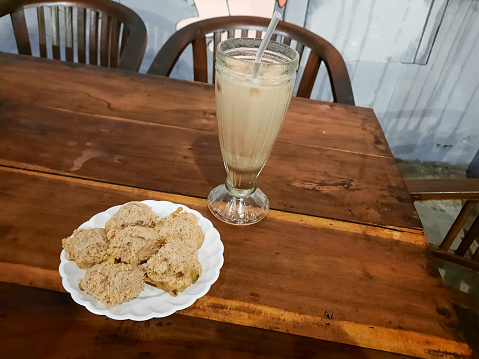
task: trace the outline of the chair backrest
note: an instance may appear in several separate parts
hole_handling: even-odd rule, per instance
[[[213,82],[214,80],[214,70],[215,54],[218,43],[224,38],[245,37],[262,38],[271,19],[257,17],[243,16],[229,16],[203,20],[191,24],[173,34],[160,50],[149,69],[147,73],[159,75],[169,76],[174,66],[181,54],[189,44],[192,44],[193,54],[194,80],[208,83],[207,41],[213,40],[213,63],[211,67]],[[286,44],[296,49],[301,57],[306,53],[305,48],[310,48],[310,52],[300,81],[296,96],[309,98],[322,61],[328,71],[334,102],[354,105],[354,99],[347,69],[343,59],[339,52],[329,42],[317,35],[301,27],[282,21],[278,25],[271,40]]]
[[[132,10],[118,3],[108,0],[80,0],[74,1],[52,0],[1,0],[0,5],[0,17],[10,14],[19,54],[32,55],[32,49],[24,10],[30,8],[36,8],[39,40],[39,52],[41,57],[48,57],[49,51],[54,59],[111,67],[116,67],[129,70],[138,71],[145,51],[147,40],[146,28],[140,17]],[[47,39],[51,37],[51,44],[47,44]]]
[[[435,200],[463,200],[464,204],[460,212],[446,235],[441,243],[438,247],[431,246],[431,250],[433,255],[439,258],[453,262],[467,267],[479,271],[479,248],[477,248],[477,241],[479,240],[479,218],[478,214],[479,192],[479,178],[467,178],[463,179],[431,179],[405,180],[411,197],[416,201]],[[459,245],[455,251],[451,251],[450,248],[458,235],[464,228],[465,233],[462,237]],[[473,223],[467,228],[465,228],[466,223]],[[476,248],[472,248],[475,242]]]

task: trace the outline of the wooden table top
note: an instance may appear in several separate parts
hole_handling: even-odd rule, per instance
[[[415,356],[427,358],[468,357],[472,353],[460,336],[453,307],[446,301],[438,272],[431,267],[420,221],[373,110],[358,107],[294,98],[272,154],[259,179],[259,186],[269,198],[272,209],[266,219],[252,226],[236,227],[219,222],[208,212],[205,199],[211,189],[226,179],[216,132],[214,88],[210,85],[18,55],[0,53],[1,85],[0,163],[1,179],[0,253],[2,357],[15,357],[33,349],[41,357],[88,357],[101,355],[128,357],[193,354],[197,357],[309,357],[317,355],[346,358]],[[93,314],[77,304],[64,291],[58,271],[61,240],[96,213],[130,200],[165,200],[187,205],[212,221],[225,245],[224,264],[219,278],[207,294],[190,307],[165,318],[158,318],[143,322],[117,321]],[[32,342],[27,348],[23,339],[27,334]]]

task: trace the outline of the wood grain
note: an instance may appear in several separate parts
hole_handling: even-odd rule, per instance
[[[426,246],[427,242],[425,238],[422,230],[411,229],[407,228],[385,227],[381,227],[366,225],[360,223],[348,222],[337,220],[299,214],[274,210],[270,210],[267,217],[279,220],[307,225],[315,227],[334,228],[342,231],[363,234],[415,244],[421,246]],[[140,198],[147,198],[159,200],[165,200],[176,203],[181,203],[190,206],[205,207],[205,199],[175,194],[120,185],[104,182],[96,182],[95,187],[100,190],[125,192],[131,195]],[[59,174],[54,174],[43,171],[43,168],[36,166],[32,166],[29,168],[21,169],[10,167],[2,167],[1,171],[23,174],[34,175],[42,178],[51,179],[58,179]],[[91,181],[75,177],[66,176],[62,176],[61,180],[67,183],[82,185],[91,185]]]
[[[224,182],[226,176],[221,157],[217,135],[206,131],[116,118],[98,118],[83,114],[67,113],[54,109],[11,103],[5,103],[2,107],[2,139],[0,146],[3,164],[20,167],[31,166],[40,166],[46,171],[54,171],[64,174],[173,193],[206,198],[211,189]],[[269,197],[272,208],[285,211],[376,225],[409,228],[422,228],[394,159],[279,142],[276,146],[259,179],[259,186]]]
[[[179,314],[197,318],[212,320],[230,324],[237,324],[247,327],[256,328],[297,335],[301,337],[317,339],[388,352],[424,358],[442,358],[444,353],[453,353],[459,357],[467,356],[471,354],[470,348],[464,343],[444,339],[429,335],[399,330],[335,320],[326,316],[319,317],[303,315],[282,310],[251,303],[245,303],[218,298],[207,295],[196,302],[190,307],[177,313]],[[7,278],[2,277],[2,282],[11,283],[9,274],[16,270],[22,275],[29,273],[33,282],[25,285],[33,287],[42,280],[42,273],[46,278],[51,277],[50,271],[36,268],[28,268],[24,266],[0,263],[0,270],[7,274]],[[47,288],[64,292],[57,272],[57,285]],[[22,292],[26,289],[13,288],[13,290]],[[157,320],[153,319],[149,322]]]
[[[144,75],[118,69],[100,69],[93,67],[16,55],[0,53],[3,93],[2,102],[15,102],[29,105],[33,102],[42,106],[56,108],[98,116],[114,117],[209,131],[216,130],[214,89],[212,85],[182,81],[159,76]],[[388,146],[381,128],[372,110],[363,108],[298,98],[293,97],[283,127],[278,138],[280,142],[314,146],[350,152],[380,156],[393,157]]]
[[[379,359],[406,358],[406,356],[375,350],[267,330],[192,317],[179,314],[174,314],[166,318],[154,319],[145,322],[115,321],[104,317],[93,315],[72,301],[68,294],[1,283],[0,288],[0,314],[2,318],[0,356],[7,358],[16,358],[24,355],[25,344],[24,339],[28,336],[28,350],[42,358],[63,358],[67,355],[72,358],[112,357],[119,358],[168,357],[186,357],[192,355],[196,358],[242,358],[246,357],[275,358],[301,358],[322,357],[344,359],[354,359],[358,358]]]
[[[340,229],[320,227],[268,218],[257,225],[246,229],[229,226],[214,220],[204,205],[190,205],[211,220],[221,234],[225,249],[225,263],[219,279],[208,295],[226,300],[277,308],[302,315],[321,317],[327,309],[332,310],[336,320],[387,328],[418,332],[450,340],[454,339],[448,326],[453,325],[454,319],[451,308],[441,301],[440,279],[431,277],[425,263],[425,248],[406,242],[359,233],[344,232]],[[149,191],[99,187],[95,181],[66,181],[63,176],[38,175],[33,172],[6,170],[1,173],[3,184],[2,208],[7,209],[0,222],[2,232],[0,261],[57,271],[62,239],[94,214],[113,206],[133,200],[162,199],[161,192],[152,198]],[[437,303],[430,299],[436,297]]]

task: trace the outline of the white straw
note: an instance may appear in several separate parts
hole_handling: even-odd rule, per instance
[[[277,11],[275,11],[261,43],[258,50],[256,55],[254,68],[253,73],[253,78],[257,78],[259,71],[259,64],[261,63],[261,59],[266,48],[267,44],[268,44],[275,29],[281,17],[280,13]]]

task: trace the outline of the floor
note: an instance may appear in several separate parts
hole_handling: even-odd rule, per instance
[[[439,245],[462,207],[461,201],[424,201],[415,203],[416,208],[424,228],[424,231],[428,242]],[[465,297],[467,301],[479,304],[479,272],[442,260],[434,259],[436,265],[446,286],[462,292],[467,293]],[[447,165],[443,163],[429,162],[409,161],[397,160],[402,173],[405,178],[454,178],[466,176],[466,168],[462,167]],[[457,312],[461,325],[465,330],[464,336],[469,338],[468,342],[475,352],[475,356],[479,358],[479,344],[477,340],[477,336],[479,332],[479,312],[461,308]],[[456,248],[459,241],[453,242],[452,249]]]

